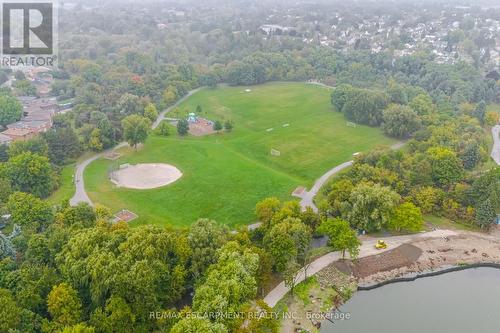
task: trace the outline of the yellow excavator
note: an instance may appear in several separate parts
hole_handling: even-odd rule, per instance
[[[381,249],[386,249],[388,247],[387,243],[383,240],[378,240],[376,244],[375,243],[375,248],[380,250]]]

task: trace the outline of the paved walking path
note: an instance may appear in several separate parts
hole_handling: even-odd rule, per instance
[[[315,213],[319,210],[314,203],[314,198],[321,189],[327,182],[332,176],[349,167],[353,165],[354,161],[350,160],[352,161],[345,162],[333,168],[328,171],[317,180],[309,191],[302,191],[304,192],[297,197],[301,197],[300,205],[303,211],[308,207],[312,208]],[[391,149],[395,150],[399,149],[404,146],[405,142],[399,142],[391,146]]]
[[[492,150],[491,156],[495,162],[499,165],[500,165],[500,125],[495,125],[497,126],[492,127],[492,132],[494,143]]]
[[[387,237],[384,239],[388,245],[388,249],[378,250],[374,247],[378,239],[371,239],[363,242],[360,248],[359,258],[366,257],[393,249],[403,244],[425,238],[439,238],[457,235],[457,232],[450,230],[436,230],[434,231],[410,235]],[[307,277],[314,275],[336,261],[342,258],[341,252],[331,252],[315,260],[307,266]],[[264,302],[272,308],[291,290],[285,286],[284,282],[282,282],[268,293],[264,298]],[[296,276],[296,282],[297,284],[307,279],[303,268],[302,268]]]
[[[75,194],[70,200],[70,205],[74,206],[81,202],[85,202],[89,204],[89,205],[93,205],[85,190],[84,177],[84,171],[88,165],[102,156],[106,153],[126,146],[129,144],[123,142],[112,148],[103,152],[95,154],[95,155],[77,164],[74,176],[75,190]],[[201,87],[191,91],[186,95],[180,99],[174,104],[161,112],[156,120],[151,127],[153,130],[157,128],[161,122],[165,119],[166,114],[167,114],[192,95],[202,89]]]

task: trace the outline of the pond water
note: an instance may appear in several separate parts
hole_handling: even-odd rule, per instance
[[[380,333],[405,333],[442,332],[465,333],[500,332],[500,270],[492,268],[477,268],[444,274],[439,276],[417,279],[416,281],[391,284],[373,290],[357,292],[340,310],[351,317],[347,320],[334,320],[334,323],[325,320],[322,325],[321,333],[363,333],[367,332]]]

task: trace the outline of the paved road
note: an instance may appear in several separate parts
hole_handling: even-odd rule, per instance
[[[85,202],[91,205],[93,205],[85,190],[84,179],[84,172],[87,166],[91,163],[99,158],[104,154],[110,151],[118,149],[129,145],[124,142],[119,144],[113,148],[95,155],[77,164],[74,177],[75,188],[76,188],[74,196],[70,200],[70,205],[74,206],[81,202]],[[174,104],[161,112],[156,120],[151,127],[153,130],[157,128],[161,121],[165,119],[165,115],[175,108],[181,103],[202,88],[198,88],[191,91],[185,96],[179,100]]]
[[[371,239],[363,242],[360,248],[359,258],[366,257],[393,249],[403,244],[416,240],[426,238],[439,238],[457,235],[457,232],[449,230],[435,230],[435,231],[403,236],[398,236],[383,238],[389,245],[387,249],[383,250],[379,250],[375,249],[375,245],[378,239]],[[342,257],[341,252],[331,252],[310,263],[307,268],[307,277],[314,275]],[[264,301],[267,304],[272,308],[291,290],[285,286],[284,282],[282,282],[272,290],[265,296]],[[296,283],[300,283],[306,279],[304,268],[302,268],[296,276]]]
[[[200,87],[191,91],[186,95],[180,99],[174,104],[161,112],[158,117],[156,121],[152,124],[152,129],[156,129],[159,125],[165,118],[165,115],[170,112],[187,99],[192,95],[202,89],[204,87]]]
[[[318,209],[313,202],[314,198],[320,190],[332,176],[345,169],[353,165],[354,161],[352,160],[341,164],[333,168],[328,171],[317,180],[309,191],[305,191],[299,196],[301,199],[300,204],[303,211],[308,207],[311,207],[317,213]],[[405,142],[399,142],[391,146],[391,149],[395,150],[399,149],[404,146]]]
[[[492,150],[491,156],[499,166],[500,164],[500,125],[495,125],[497,126],[492,127],[492,132],[494,143]]]

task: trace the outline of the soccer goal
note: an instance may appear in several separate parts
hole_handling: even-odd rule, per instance
[[[350,127],[356,128],[357,126],[357,124],[353,122],[346,122],[346,124],[349,128]]]
[[[280,151],[275,149],[271,149],[271,155],[274,156],[280,156],[281,154],[281,152]]]

